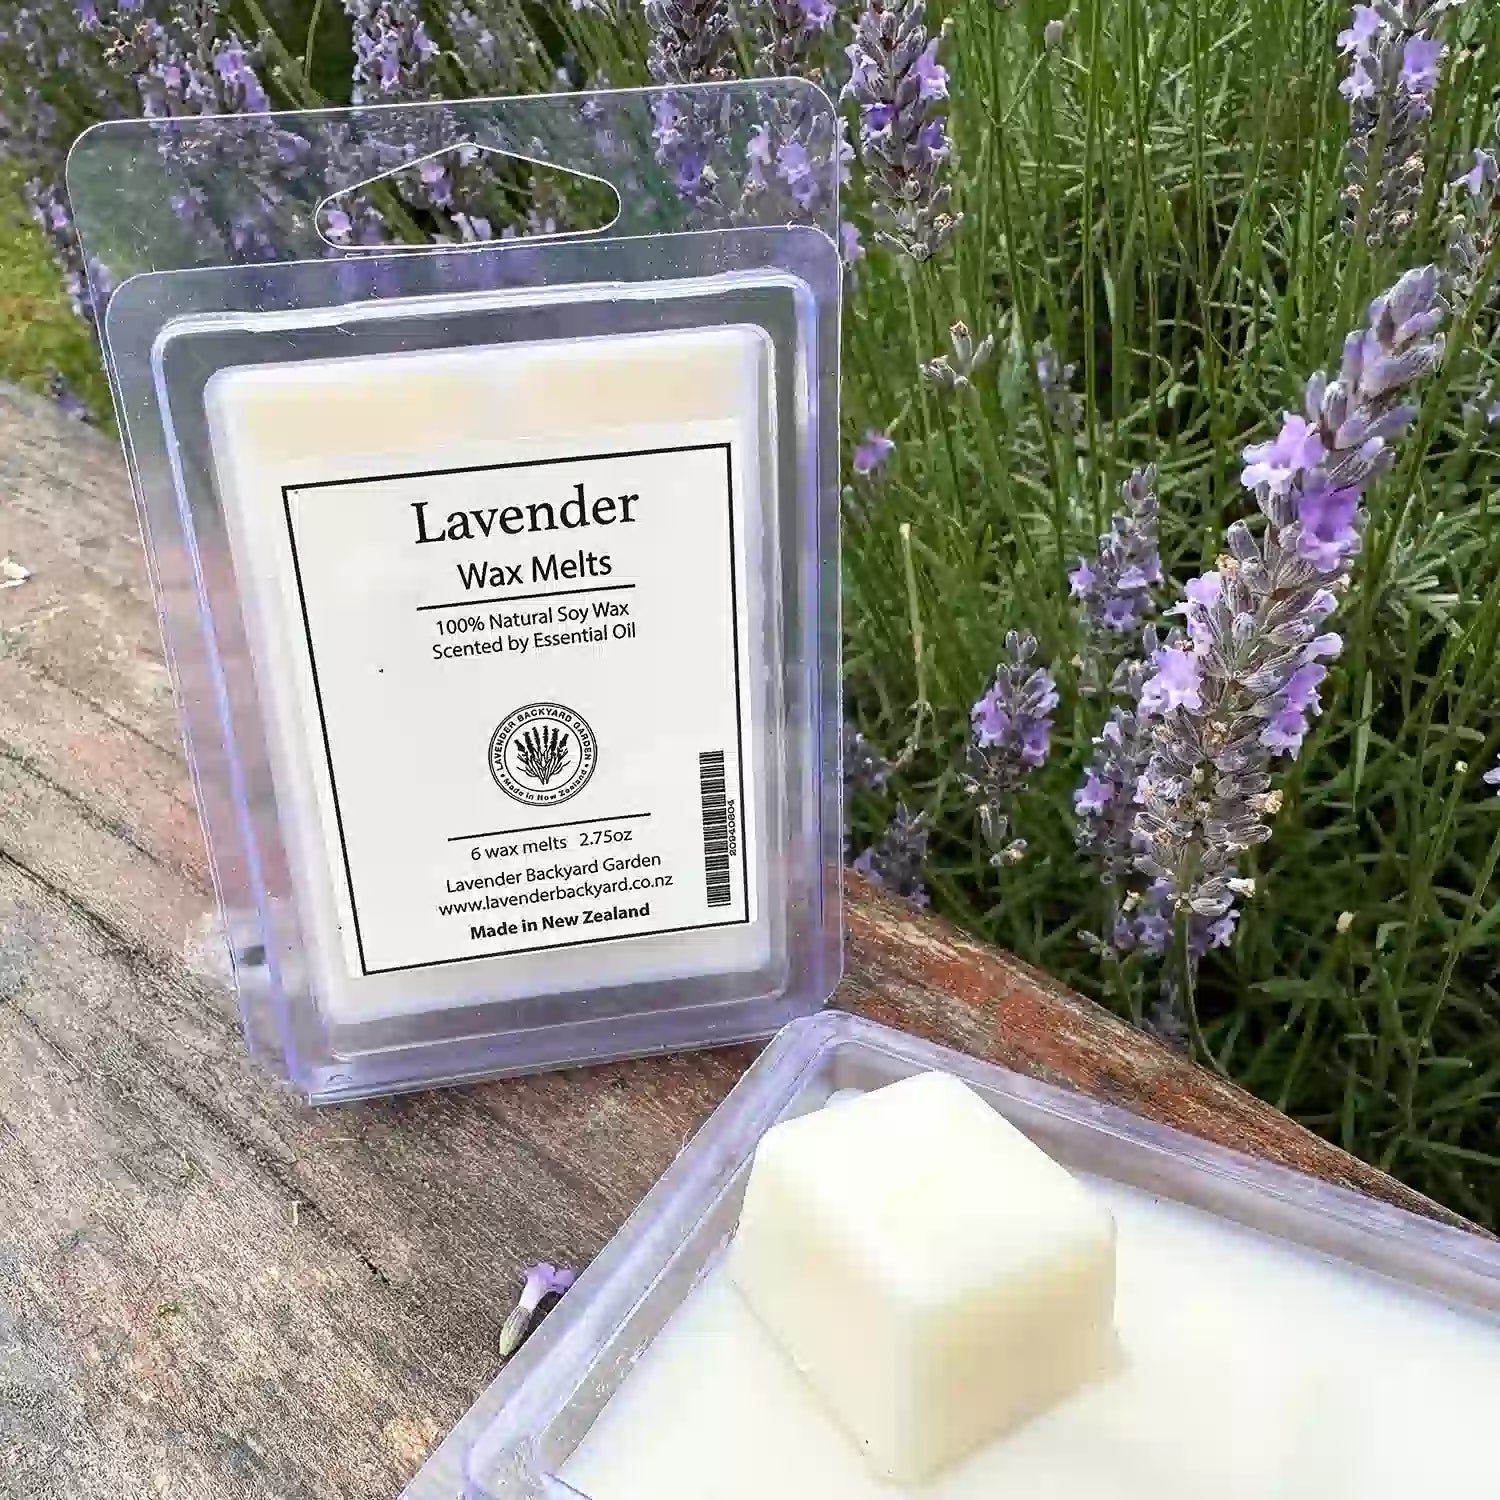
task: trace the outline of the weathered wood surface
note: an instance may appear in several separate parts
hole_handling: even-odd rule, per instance
[[[247,1066],[229,996],[214,974],[209,882],[131,503],[114,444],[36,401],[0,389],[0,551],[33,571],[28,582],[0,593],[0,1496],[72,1500],[301,1500],[305,1497],[393,1497],[495,1371],[494,1334],[528,1261],[585,1262],[598,1250],[748,1063],[752,1049],[649,1061],[315,1112]],[[1423,1211],[1437,1209],[1218,1080],[1163,1051],[1056,984],[853,882],[845,1006],[1133,1108],[1154,1118]]]

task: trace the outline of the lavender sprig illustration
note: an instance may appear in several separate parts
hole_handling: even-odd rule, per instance
[[[523,773],[545,786],[564,769],[570,755],[571,743],[568,733],[553,726],[528,729],[518,737],[517,762]]]

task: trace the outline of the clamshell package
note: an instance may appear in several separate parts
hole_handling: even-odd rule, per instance
[[[837,131],[832,105],[812,86],[790,81],[236,118],[140,121],[96,127],[76,146],[68,172],[251,1047],[316,1101],[761,1036],[827,1000],[840,965],[837,667]],[[809,165],[794,192],[757,169],[778,142],[799,145]]]
[[[402,1500],[761,1500],[768,1496],[818,1496],[822,1500],[993,1500],[1002,1495],[1078,1500],[1388,1500],[1471,1491],[1490,1466],[1487,1415],[1500,1397],[1500,1247],[1492,1240],[1186,1136],[1152,1121],[831,1009],[790,1024],[752,1066],[632,1215],[413,1478]],[[1013,1400],[1029,1385],[1028,1410],[969,1432],[919,1475],[891,1480],[891,1447],[922,1433],[954,1436],[953,1410]],[[866,1394],[888,1396],[885,1422],[862,1433],[818,1364],[819,1345]],[[777,1327],[764,1253],[779,1238],[787,1251],[782,1286],[806,1316]],[[881,1283],[906,1289],[888,1339],[870,1292]],[[948,1116],[956,1152],[932,1151],[922,1114]],[[867,1239],[857,1235],[861,1201],[881,1211]],[[1006,1320],[1021,1340],[1014,1359],[994,1339]],[[828,1142],[849,1170],[834,1174],[812,1137]],[[800,1180],[780,1219],[766,1209]],[[875,1316],[830,1316],[862,1300]],[[1000,1245],[978,1231],[1007,1225]],[[912,1131],[893,1138],[898,1114]]]

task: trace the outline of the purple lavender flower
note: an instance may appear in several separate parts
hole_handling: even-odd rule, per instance
[[[1034,358],[1034,369],[1047,413],[1053,424],[1064,433],[1071,435],[1081,426],[1084,412],[1084,400],[1070,387],[1076,375],[1076,365],[1061,362],[1050,335],[1037,346]]]
[[[1264,484],[1275,493],[1284,494],[1308,471],[1324,460],[1326,453],[1318,429],[1299,413],[1284,412],[1282,427],[1277,437],[1269,442],[1248,447],[1244,451],[1245,466],[1240,480],[1246,489],[1254,490]]]
[[[498,1341],[498,1353],[502,1359],[508,1359],[519,1347],[529,1330],[537,1309],[546,1298],[565,1294],[575,1282],[577,1272],[541,1262],[528,1269],[520,1298],[502,1326]]]
[[[1106,674],[1105,663],[1115,640],[1139,630],[1156,608],[1152,589],[1163,581],[1158,542],[1159,505],[1155,491],[1155,468],[1134,471],[1119,489],[1121,508],[1112,518],[1110,530],[1099,537],[1099,552],[1091,559],[1081,559],[1069,575],[1071,595],[1079,601],[1087,635],[1083,657],[1085,685],[1089,691],[1097,691]]]
[[[1011,863],[1025,855],[1025,841],[1007,838],[1014,803],[1033,771],[1043,765],[1050,755],[1052,722],[1059,700],[1054,678],[1046,668],[1033,665],[1038,642],[1028,634],[1012,631],[1005,638],[1006,659],[998,665],[990,688],[973,704],[966,790],[977,800],[981,829],[995,865]]]
[[[1476,149],[1470,170],[1450,184],[1450,202],[1454,211],[1448,227],[1448,263],[1452,299],[1458,308],[1466,308],[1478,291],[1492,261],[1500,220],[1500,123],[1495,128],[1496,150]],[[1487,298],[1492,304],[1500,295],[1500,285],[1491,282]],[[1474,351],[1469,349],[1468,356],[1473,361]]]
[[[1482,202],[1493,201],[1500,178],[1500,170],[1494,153],[1483,149],[1475,149],[1474,162],[1469,171],[1456,179],[1453,185],[1466,187],[1471,199]]]
[[[1361,536],[1356,521],[1361,497],[1358,488],[1336,488],[1324,486],[1303,492],[1298,498],[1297,515],[1300,531],[1297,541],[1297,554],[1311,562],[1320,573],[1332,574],[1360,548]]]
[[[1500,761],[1497,761],[1496,766],[1484,774],[1482,778],[1485,783],[1493,786],[1500,787]]]
[[[869,0],[847,51],[852,73],[842,95],[858,104],[860,115],[860,153],[873,202],[877,240],[924,262],[940,251],[951,238],[962,218],[951,212],[951,188],[938,179],[950,152],[944,119],[939,109],[948,91],[948,76],[938,58],[939,38],[930,38],[923,23],[924,0]]]
[[[877,429],[868,429],[861,443],[854,448],[853,466],[857,475],[867,478],[874,476],[885,467],[895,450],[897,444],[884,432]]]
[[[1421,192],[1424,167],[1422,151],[1445,46],[1432,34],[1447,12],[1463,0],[1381,0],[1376,6],[1356,5],[1351,26],[1338,37],[1340,50],[1351,59],[1351,70],[1339,89],[1352,108],[1344,191],[1347,226],[1377,244],[1399,239],[1411,227]]]
[[[1075,812],[1082,816],[1097,817],[1106,811],[1116,796],[1116,790],[1112,783],[1103,779],[1096,769],[1091,768],[1087,773],[1084,784],[1073,794]]]
[[[923,879],[930,835],[929,817],[924,811],[914,815],[902,804],[898,804],[890,823],[880,839],[853,861],[853,869],[871,882],[907,899],[919,907],[926,907],[930,900]]]
[[[352,100],[355,104],[412,100],[432,97],[437,89],[431,65],[440,51],[427,31],[417,0],[342,0],[351,23],[354,52]]]
[[[1366,52],[1383,25],[1380,16],[1374,6],[1358,4],[1353,7],[1351,27],[1338,34],[1337,41],[1340,52],[1345,55]]]
[[[647,0],[646,17],[652,33],[647,59],[650,76],[657,83],[691,83],[729,78],[732,37],[727,0]]]
[[[1147,717],[1166,714],[1180,708],[1195,712],[1202,708],[1201,689],[1202,683],[1200,662],[1193,651],[1182,645],[1170,645],[1159,649],[1152,662],[1153,671],[1142,687],[1140,698],[1140,712]]]
[[[1444,50],[1443,43],[1418,35],[1407,39],[1402,55],[1401,84],[1413,96],[1429,100],[1439,81],[1439,66]]]
[[[840,246],[841,258],[845,267],[852,270],[866,255],[859,231],[856,225],[846,220],[840,223]]]
[[[1443,356],[1439,325],[1446,313],[1438,269],[1429,265],[1409,272],[1370,305],[1368,323],[1348,336],[1338,378],[1317,374],[1307,382],[1304,419],[1318,440],[1286,420],[1289,450],[1273,462],[1263,447],[1246,449],[1246,461],[1259,472],[1254,492],[1267,529],[1259,536],[1242,520],[1228,527],[1226,553],[1179,607],[1187,622],[1154,657],[1154,673],[1141,687],[1140,714],[1148,718],[1148,759],[1137,781],[1136,868],[1161,885],[1173,913],[1209,921],[1208,941],[1228,940],[1224,922],[1246,885],[1235,874],[1237,860],[1271,835],[1269,819],[1281,806],[1269,776],[1273,754],[1296,755],[1318,706],[1325,662],[1343,649],[1338,635],[1321,630],[1345,586],[1366,520],[1361,497],[1392,462],[1389,444],[1409,426],[1416,412],[1405,398]]]

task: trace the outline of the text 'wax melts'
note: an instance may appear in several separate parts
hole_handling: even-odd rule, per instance
[[[728,1263],[731,1278],[763,1324],[882,1476],[909,1484],[921,1480],[1108,1372],[1114,1359],[1115,1239],[1110,1213],[1060,1166],[953,1076],[931,1072],[779,1125],[760,1141]]]
[[[770,361],[762,333],[725,329],[223,370],[209,386],[209,427],[238,576],[252,581],[245,608],[284,801],[295,808],[293,866],[329,1012],[355,1019],[464,1000],[588,988],[601,946],[628,937],[609,957],[613,983],[767,966],[773,956],[763,824],[769,680],[766,599],[750,581],[776,497],[765,454],[771,414]]]
[[[795,213],[758,196],[690,203],[653,151],[636,161],[620,143],[651,139],[656,104],[646,91],[277,116],[274,122],[181,121],[168,151],[155,121],[93,131],[74,157],[81,231],[140,274],[104,287],[106,339],[249,1039],[256,1053],[318,1101],[764,1036],[826,1002],[841,969],[837,585],[838,165],[832,148],[810,166],[825,188]],[[400,163],[463,139],[504,159],[509,141],[592,179],[629,178],[615,222],[593,233],[454,244],[432,232],[396,252],[330,244],[318,228],[326,203],[347,192],[353,138]],[[279,242],[254,259],[232,234],[201,245],[151,235],[152,214],[173,222],[173,163],[297,161]],[[762,120],[794,108],[833,143],[838,125],[828,100],[804,84],[775,82],[718,87],[693,97],[713,117],[725,188]],[[260,202],[257,177],[217,172],[211,205]],[[152,164],[130,195],[119,191],[133,161]]]

